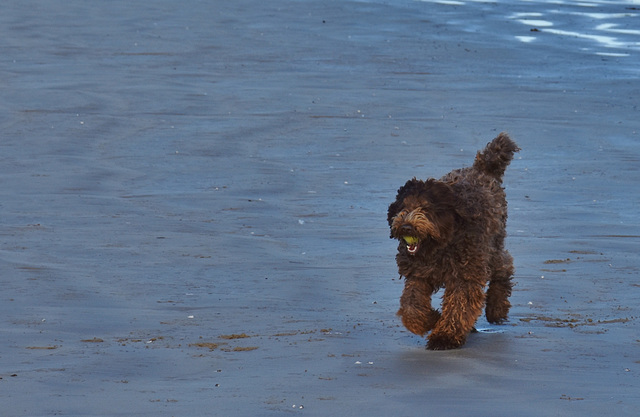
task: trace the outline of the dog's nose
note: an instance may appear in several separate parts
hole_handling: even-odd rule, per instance
[[[413,232],[414,229],[412,225],[404,225],[402,226],[401,227],[401,231],[406,232]]]

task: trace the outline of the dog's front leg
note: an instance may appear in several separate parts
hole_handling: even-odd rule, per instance
[[[446,287],[442,304],[442,316],[433,331],[430,335],[428,341],[427,348],[433,350],[441,350],[454,349],[459,347],[465,343],[467,336],[471,331],[477,319],[482,312],[485,297],[483,285],[473,282],[464,282],[457,285]]]
[[[415,334],[422,336],[433,328],[440,317],[438,311],[434,310],[431,305],[431,297],[434,292],[434,288],[425,281],[420,279],[406,278],[405,285],[400,301],[400,308],[397,313],[401,317],[403,325],[410,331]]]

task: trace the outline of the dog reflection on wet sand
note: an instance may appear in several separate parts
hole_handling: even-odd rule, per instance
[[[452,171],[440,179],[419,180],[414,178],[406,182],[398,191],[396,199],[389,207],[388,218],[392,238],[399,240],[396,259],[400,275],[406,278],[398,313],[407,329],[419,336],[429,333],[427,347],[435,351],[462,347],[484,307],[487,320],[491,323],[499,324],[507,320],[510,304],[508,300],[512,292],[513,260],[504,247],[506,233],[507,205],[502,178],[518,147],[506,133],[501,133],[478,154],[472,166]],[[432,295],[442,287],[444,291],[440,311],[433,308],[431,302]]]

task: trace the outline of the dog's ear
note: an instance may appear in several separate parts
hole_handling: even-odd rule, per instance
[[[453,237],[456,227],[457,220],[460,216],[458,209],[460,206],[459,199],[451,186],[438,180],[430,179],[425,183],[425,192],[430,203],[431,221],[435,225],[438,232],[438,236],[434,236],[439,241],[443,243],[449,241]]]
[[[431,200],[432,201],[437,202],[436,209],[444,210],[454,212],[459,217],[463,219],[477,218],[480,214],[479,207],[475,204],[463,201],[453,189],[451,186],[441,181],[430,179],[427,183]]]
[[[425,183],[425,189],[428,195],[428,200],[444,208],[446,207],[454,209],[458,204],[458,199],[451,186],[441,181],[430,179]]]
[[[397,200],[389,206],[388,210],[388,214],[387,218],[390,228],[393,222],[393,218],[398,214],[401,209],[401,201]]]
[[[418,189],[421,188],[422,181],[418,180],[414,176],[414,178],[406,182],[403,186],[398,189],[396,199],[388,208],[388,223],[390,227],[393,223],[393,219],[402,209],[403,200],[406,198],[405,197],[413,193]]]

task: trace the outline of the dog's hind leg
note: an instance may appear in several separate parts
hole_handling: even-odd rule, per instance
[[[454,286],[446,286],[442,304],[442,315],[440,319],[428,339],[427,348],[433,350],[442,350],[458,348],[465,343],[467,336],[472,330],[477,319],[481,313],[484,305],[485,296],[483,284],[472,281],[468,281]]]
[[[513,284],[511,280],[514,272],[512,256],[506,251],[502,251],[492,263],[492,273],[486,296],[486,303],[485,314],[488,321],[495,324],[500,324],[507,320],[509,310],[511,305],[508,299],[511,296]]]
[[[401,317],[404,326],[413,333],[421,336],[425,334],[434,327],[440,316],[438,312],[431,307],[431,297],[435,289],[423,280],[406,278],[405,285],[400,301],[400,308],[396,314]]]

